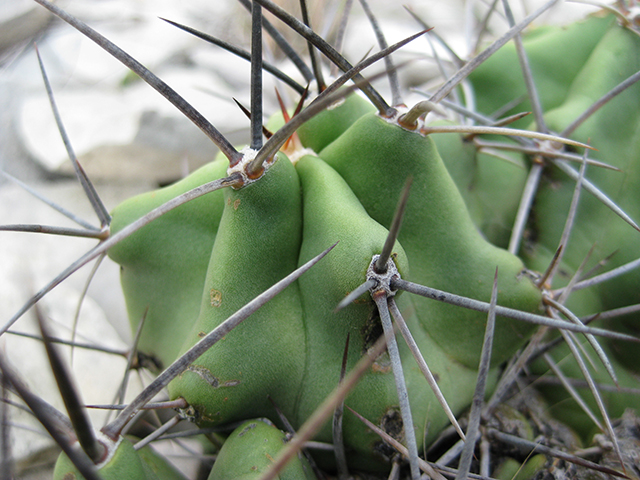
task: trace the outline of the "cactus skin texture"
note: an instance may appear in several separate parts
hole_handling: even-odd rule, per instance
[[[157,359],[165,366],[171,364],[176,358],[182,346],[192,319],[197,317],[207,265],[202,259],[210,255],[222,213],[224,202],[222,191],[216,191],[182,206],[153,222],[109,250],[108,255],[121,266],[121,282],[127,304],[128,314],[134,332],[143,317],[146,316],[144,331],[139,346],[140,351]],[[223,156],[204,166],[183,180],[162,189],[142,194],[125,201],[112,211],[111,233],[115,234],[124,227],[163,203],[193,188],[225,176],[228,162]],[[177,322],[176,318],[182,318],[187,324]]]
[[[575,78],[608,28],[616,22],[613,15],[593,15],[565,27],[549,26],[538,27],[528,32],[523,41],[542,106],[545,111],[555,108],[563,103]],[[507,101],[522,98],[522,102],[504,114],[512,114],[531,110],[531,104],[526,96],[527,92],[514,45],[509,43],[469,75],[476,95],[478,111],[489,115],[503,108]],[[527,125],[531,120],[523,119],[514,125],[521,127]]]
[[[248,412],[251,418],[273,414],[273,408],[266,395],[270,393],[274,401],[285,411],[291,411],[295,403],[305,366],[305,340],[303,314],[298,285],[294,284],[262,308],[196,361],[193,366],[170,384],[171,398],[183,397],[198,411],[199,421],[205,424],[218,424],[245,419]],[[293,165],[284,155],[280,154],[275,162],[258,181],[238,190],[225,190],[225,207],[208,268],[199,316],[193,326],[184,346],[185,350],[250,300],[296,268],[301,239],[302,212],[299,181]]]
[[[120,437],[115,443],[108,440],[104,443],[111,443],[114,450],[102,464],[96,466],[98,473],[103,480],[185,480],[184,476],[149,446],[143,448],[137,451],[133,448],[133,444],[128,438]],[[77,470],[66,455],[62,454],[57,460],[53,475],[53,480],[79,480],[84,478]]]
[[[284,446],[287,440],[286,434],[278,429],[266,419],[258,419],[245,422],[235,429],[226,440],[209,475],[208,480],[246,480],[259,479],[273,462],[274,459]],[[284,470],[276,478],[280,480],[312,480],[316,478],[307,460],[300,455],[288,464]]]
[[[637,32],[622,26],[609,14],[590,17],[554,35],[551,31],[533,37],[530,46],[549,37],[557,47],[538,52],[536,48],[527,49],[533,68],[534,80],[538,86],[548,84],[550,89],[539,89],[546,112],[544,118],[549,131],[563,132],[575,119],[616,86],[640,70],[640,38]],[[635,83],[596,111],[571,134],[571,138],[588,143],[598,149],[589,156],[619,169],[615,171],[588,166],[586,177],[608,195],[635,221],[640,217],[639,199],[640,119],[640,84]],[[599,274],[636,260],[640,249],[640,234],[592,195],[582,193],[573,231],[565,252],[555,287],[564,285],[590,254],[590,261],[584,267],[586,272],[599,261],[610,256]],[[545,269],[558,245],[576,183],[557,168],[549,168],[543,178],[537,195],[530,235],[535,239],[523,249],[522,256],[528,267],[540,271]],[[574,313],[583,316],[640,303],[638,286],[640,272],[636,269],[585,291],[578,291],[566,302]],[[638,388],[637,374],[640,370],[636,345],[604,339],[604,348],[616,372],[621,387]],[[585,438],[590,438],[594,431],[593,424],[563,389],[549,387],[542,389],[548,397],[555,416],[570,425]],[[620,417],[626,408],[640,408],[637,396],[620,391],[604,391],[600,394],[611,417]],[[492,62],[507,62],[498,54],[470,76],[477,91],[487,92],[489,79],[498,81]],[[565,376],[578,381],[584,377],[565,345],[552,351],[553,358],[562,363]],[[638,313],[631,313],[602,324],[609,328],[637,336],[640,331]],[[596,383],[610,384],[611,380],[602,368],[589,369]],[[566,69],[536,69],[535,64],[544,60],[547,65],[568,61]],[[515,56],[501,67],[511,72],[518,60]],[[549,368],[542,362],[536,362],[535,372],[542,374]],[[498,104],[485,103],[488,97],[480,96],[480,103],[489,111]],[[573,30],[577,31],[563,42],[556,41],[555,35],[562,36]],[[590,396],[586,396],[587,403],[594,411],[597,406]],[[575,55],[565,55],[569,45],[575,45]],[[564,72],[560,83],[553,79],[557,72]],[[596,355],[591,347],[584,345],[588,355]],[[586,38],[576,32],[590,33]]]
[[[616,372],[621,390],[602,390],[601,395],[607,411],[612,418],[619,418],[628,409],[639,409],[638,395],[624,389],[637,389],[638,383],[637,373],[618,360],[614,350],[606,344],[603,346]],[[540,387],[541,391],[545,396],[550,406],[549,411],[554,416],[570,427],[584,439],[590,439],[599,430],[576,403],[572,401],[566,392],[562,389],[551,387]],[[553,353],[553,357],[558,361],[562,361],[563,371],[567,378],[580,381],[584,378],[576,362],[571,358],[567,347],[563,345],[556,348]],[[604,385],[611,384],[611,380],[603,368],[591,369],[591,375],[596,383]],[[533,363],[533,371],[543,373],[549,368],[541,362]],[[585,400],[593,412],[598,408],[593,398],[585,395]],[[595,355],[593,348],[584,341],[582,346],[589,355]]]
[[[335,300],[343,297],[361,283],[365,275],[366,260],[379,251],[387,233],[386,229],[370,217],[348,185],[336,171],[320,158],[308,156],[301,159],[296,166],[303,187],[304,223],[303,244],[300,252],[300,263],[305,262],[316,251],[337,238],[339,242],[331,256],[299,280],[305,311],[307,330],[307,370],[295,418],[302,423],[318,405],[318,399],[325,398],[334,386],[347,335],[350,336],[348,369],[352,366],[376,338],[377,314],[371,300],[358,301],[337,313],[333,312]],[[386,355],[360,381],[347,397],[347,405],[379,424],[387,425],[390,431],[399,416],[397,395],[391,370]],[[451,408],[460,409],[469,401],[472,392],[464,379],[472,379],[475,372],[447,359],[441,363],[437,358],[443,356],[413,316],[409,320],[414,337],[422,350],[435,359],[431,369],[439,375],[441,389],[456,403]],[[422,438],[424,426],[429,422],[435,432],[449,422],[437,406],[435,398],[417,368],[406,368],[405,379],[412,387],[409,398],[413,406],[414,426],[418,438]],[[372,454],[381,450],[380,439],[353,417],[346,416],[343,426],[344,440],[350,451],[350,460],[355,468],[370,470],[376,460],[376,468],[383,468],[379,455]],[[411,261],[397,242],[394,261],[402,275],[407,275]],[[413,360],[405,344],[400,343],[400,353],[405,365],[412,366]],[[405,311],[413,310],[410,299],[403,293],[397,300]],[[317,438],[331,442],[330,425],[326,425]]]
[[[473,222],[487,240],[494,245],[505,248],[507,247],[518,206],[520,196],[526,181],[527,172],[525,168],[526,162],[524,155],[513,152],[503,153],[511,158],[512,164],[478,150],[472,141],[456,133],[444,133],[431,135],[444,164],[463,198]],[[450,122],[433,122],[437,124],[450,124]]]
[[[588,168],[589,179],[611,195],[618,205],[634,219],[638,218],[640,211],[638,200],[640,177],[638,169],[638,159],[640,155],[640,113],[637,105],[640,94],[640,86],[636,83],[591,116],[574,134],[575,139],[590,141],[598,150],[593,157],[622,170],[618,172],[594,168]],[[576,116],[618,84],[640,70],[640,40],[637,34],[614,24],[602,38],[575,80],[564,103],[545,115],[549,127],[559,131],[567,127]],[[614,268],[636,259],[640,241],[640,235],[590,196],[585,196],[577,221],[575,239],[565,259],[568,265],[576,269],[592,245],[596,243],[595,257],[601,258],[617,251],[606,268]],[[638,303],[640,299],[637,284],[640,274],[636,271],[601,286],[600,293],[604,308],[608,309]],[[554,175],[541,192],[540,208],[550,209],[552,201],[556,209],[566,209],[566,180],[561,176]],[[543,215],[537,223],[541,245],[549,246],[557,234],[558,226],[550,224]],[[552,198],[550,189],[557,190],[560,185],[560,192]]]
[[[316,152],[320,152],[325,147],[341,135],[360,117],[376,110],[370,102],[359,95],[351,95],[335,104],[328,107],[325,111],[303,124],[297,131],[300,140],[304,147],[309,148]]]
[[[536,311],[540,303],[540,292],[524,273],[524,266],[518,258],[486,241],[478,232],[471,219],[460,194],[444,165],[434,144],[428,136],[401,128],[373,114],[363,117],[339,138],[323,150],[320,155],[342,175],[372,217],[384,225],[390,225],[395,206],[407,175],[413,176],[414,184],[399,239],[410,259],[410,280],[464,296],[489,301],[494,269],[499,269],[500,304],[528,311]],[[419,298],[414,301],[422,325],[436,343],[451,356],[469,367],[477,367],[486,320],[486,315]],[[494,362],[500,363],[510,356],[526,339],[532,327],[505,321],[495,336]],[[405,177],[388,175],[390,166],[404,173]]]

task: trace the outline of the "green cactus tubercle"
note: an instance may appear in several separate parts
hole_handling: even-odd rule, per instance
[[[103,444],[108,445],[108,454],[104,461],[96,466],[97,474],[104,480],[184,480],[184,476],[151,447],[146,446],[139,450],[135,450],[132,442],[128,438],[120,437],[115,441],[104,439]],[[84,478],[65,454],[61,454],[56,463],[53,475],[53,480],[79,480]]]
[[[161,340],[148,340],[153,354],[168,362],[180,351],[185,351],[244,304],[334,242],[340,242],[327,258],[215,345],[169,385],[171,398],[183,397],[196,412],[194,418],[201,425],[216,425],[257,417],[274,417],[269,396],[295,425],[301,425],[336,384],[346,337],[350,335],[349,366],[353,364],[381,333],[375,305],[365,296],[339,313],[332,312],[341,299],[363,282],[372,256],[381,252],[404,177],[388,175],[389,168],[414,175],[416,182],[393,258],[402,277],[488,302],[493,275],[498,266],[501,304],[536,312],[540,301],[539,291],[524,273],[520,260],[489,243],[476,231],[457,189],[429,138],[392,124],[374,114],[356,115],[358,119],[316,156],[303,156],[294,166],[282,152],[260,180],[239,189],[226,189],[221,196],[205,195],[197,206],[185,205],[185,211],[196,217],[202,210],[223,208],[219,223],[204,230],[182,228],[180,215],[163,223],[165,244],[158,247],[176,269],[154,270],[155,282],[171,281],[182,268],[200,276],[200,284],[183,286],[198,291],[199,300],[189,291],[190,302],[146,320],[153,337],[153,322],[174,319],[188,334],[170,339],[184,344],[179,348],[171,344],[171,353],[161,353]],[[402,295],[398,298],[418,341],[454,411],[461,412],[471,400],[485,315]],[[347,404],[379,424],[398,413],[398,401],[391,369],[382,359],[348,397]],[[430,439],[449,423],[417,367],[405,367],[413,399],[416,436],[422,439],[428,423]],[[127,289],[127,275],[141,280],[143,271],[151,268],[156,252],[148,251],[139,260],[135,234],[121,243],[112,257],[123,264],[123,282],[129,303],[142,311],[156,293],[153,286]],[[380,440],[354,418],[345,418],[344,434],[352,465],[365,469],[379,468],[385,461],[378,453]],[[531,328],[505,320],[496,337],[496,365],[525,341]],[[125,203],[114,211],[114,224],[121,225],[155,204],[155,197],[166,193],[164,189]],[[211,246],[209,254],[180,264],[180,245],[196,241]],[[221,176],[220,170],[198,171],[173,187],[182,189]],[[184,295],[181,287],[161,292],[165,305]],[[413,361],[405,345],[400,352],[407,366]],[[317,438],[332,441],[328,425]],[[358,169],[367,169],[366,177],[359,178]],[[133,215],[131,206],[143,204]],[[334,120],[319,116],[317,122]]]
[[[218,455],[214,466],[209,475],[208,480],[258,480],[273,463],[278,454],[284,447],[287,441],[287,435],[265,419],[255,419],[243,423],[232,432],[225,442]],[[277,478],[281,480],[313,480],[315,476],[309,463],[305,458],[299,455],[282,470]]]
[[[525,41],[534,79],[546,112],[544,118],[549,131],[564,132],[581,115],[616,87],[640,70],[640,40],[636,30],[622,26],[612,15],[594,15],[565,29],[550,29]],[[591,145],[596,148],[589,156],[620,170],[587,166],[585,178],[604,192],[630,217],[637,220],[640,214],[638,196],[640,145],[640,84],[635,83],[592,113],[587,120],[570,133],[571,138]],[[565,285],[580,267],[588,271],[606,258],[605,266],[596,272],[602,273],[638,259],[640,233],[592,195],[583,190],[572,232],[564,251],[563,261],[553,284],[554,289]],[[536,198],[529,234],[534,240],[522,250],[522,258],[529,268],[540,271],[546,268],[558,246],[575,189],[575,181],[554,166],[545,170]],[[640,303],[638,269],[633,270],[588,290],[577,290],[566,303],[575,314],[588,317],[600,312]],[[517,59],[512,51],[506,49],[470,75],[476,92],[480,92],[479,105],[486,115],[499,106],[488,102],[489,81],[503,88],[509,87],[496,66],[499,62],[503,72],[517,71]],[[606,339],[601,342],[618,377],[619,387],[638,388],[637,374],[639,370],[637,346],[627,342],[614,342]],[[554,414],[588,439],[594,432],[593,424],[563,389],[544,387],[543,391],[549,398]],[[636,397],[622,391],[613,390],[600,392],[610,417],[619,417],[627,407],[640,407]],[[584,376],[564,345],[551,351],[552,357],[561,365],[566,376],[580,382]],[[613,320],[593,324],[638,336],[638,313],[630,313]],[[603,385],[612,382],[605,370],[599,367],[590,369],[595,382]],[[540,375],[548,371],[548,365],[538,360],[532,369]],[[593,410],[597,409],[594,399],[587,395],[585,400]],[[542,66],[562,63],[562,68],[542,68]],[[536,43],[550,47],[544,51],[535,47]],[[590,346],[584,346],[590,356],[595,354]],[[524,84],[519,83],[518,89],[524,92]],[[518,105],[512,112],[526,108]],[[566,41],[560,41],[554,36],[562,36]],[[558,82],[555,78],[560,74],[564,77]],[[557,85],[545,89],[542,85]]]

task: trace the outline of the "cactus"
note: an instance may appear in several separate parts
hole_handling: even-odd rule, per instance
[[[177,423],[193,423],[190,432],[218,454],[208,478],[311,478],[322,475],[420,478],[421,472],[440,479],[451,461],[461,479],[470,474],[474,454],[488,460],[486,445],[501,453],[478,467],[478,474],[506,478],[522,463],[521,479],[550,468],[555,457],[607,475],[622,475],[638,469],[624,437],[619,439],[610,416],[621,417],[626,408],[638,410],[637,311],[637,188],[640,42],[634,9],[623,2],[565,28],[551,26],[525,29],[550,3],[516,25],[506,0],[503,5],[511,30],[494,43],[497,52],[486,60],[485,51],[472,58],[433,95],[409,108],[404,105],[390,53],[425,32],[389,47],[374,22],[391,86],[393,106],[350,63],[310,28],[268,0],[250,2],[252,20],[250,146],[237,149],[191,105],[141,64],[90,28],[44,0],[35,0],[103,47],[164,96],[202,130],[221,151],[215,160],[174,184],[131,198],[107,213],[86,175],[75,161],[78,176],[102,223],[90,234],[101,241],[32,298],[1,329],[3,335],[35,304],[42,337],[70,419],[29,390],[19,372],[0,354],[4,395],[18,395],[63,449],[52,478],[181,479],[181,475],[148,444]],[[138,358],[153,358],[155,378],[112,420],[95,432],[36,302],[85,263],[106,254],[121,267],[121,281]],[[312,62],[320,51],[346,74],[328,86],[315,68],[318,93],[291,117],[286,105],[262,127],[262,69],[286,76],[262,62],[263,8],[276,16],[310,43]],[[133,419],[161,391],[166,396],[152,408],[174,408],[177,415],[150,434]],[[590,442],[594,429],[606,436],[615,465],[597,465],[603,449],[584,460],[577,452],[580,441]],[[463,81],[476,100],[465,104],[446,99]],[[211,42],[220,43],[201,32],[174,24]],[[451,118],[434,121],[427,115],[434,110]],[[526,391],[539,383],[544,398]],[[286,80],[297,92],[308,92],[298,83]],[[12,473],[7,454],[1,473]],[[450,460],[429,464],[439,453]],[[562,383],[563,389],[545,386],[546,381]],[[532,109],[533,121],[517,113]],[[300,74],[309,83],[308,66]],[[555,419],[542,412],[551,406]],[[20,224],[7,230],[30,230]],[[53,233],[77,233],[60,228]]]
[[[266,419],[258,419],[244,423],[231,433],[225,442],[218,456],[209,476],[210,480],[259,478],[269,467],[276,456],[286,443],[286,434],[278,429]],[[302,457],[290,463],[281,474],[282,479],[289,479],[314,478],[312,469],[306,458]]]

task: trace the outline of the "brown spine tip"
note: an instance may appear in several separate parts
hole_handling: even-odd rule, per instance
[[[265,170],[264,166],[261,164],[257,166],[250,164],[247,169],[246,172],[247,177],[251,180],[256,180],[258,179],[264,174]]]
[[[418,127],[418,122],[414,120],[415,121],[410,121],[410,119],[407,119],[406,115],[403,115],[398,118],[397,123],[405,129],[413,131],[417,129]]]

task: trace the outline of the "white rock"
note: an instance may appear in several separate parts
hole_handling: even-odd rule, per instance
[[[56,94],[56,102],[75,153],[91,178],[130,181],[137,179],[152,180],[161,183],[175,180],[183,175],[185,160],[190,171],[213,159],[217,148],[208,138],[165,99],[141,81],[120,90],[105,89],[81,90]],[[29,151],[48,171],[71,172],[71,166],[45,95],[41,94],[24,101],[20,118],[20,132]],[[210,74],[179,70],[165,75],[166,81],[189,101],[212,123],[228,135],[248,127],[248,121],[237,107],[198,89],[208,86],[216,90]]]
[[[28,233],[0,232],[0,302],[3,306],[0,325],[4,325],[29,297],[95,244],[96,240]],[[119,268],[105,258],[80,309],[76,337],[78,341],[106,346],[122,351],[128,350],[131,336],[119,283]],[[85,403],[111,403],[122,378],[126,362],[124,357],[76,348],[73,357],[72,371]],[[0,339],[0,349],[8,358],[33,391],[60,409],[64,409],[41,343],[36,340],[5,334]],[[67,339],[72,337],[71,328],[82,291],[91,267],[85,267],[56,288],[41,301],[41,311],[54,330],[54,335]],[[0,224],[29,223],[55,225],[73,225],[68,220],[13,184],[6,184],[0,191]],[[93,221],[88,203],[77,185],[66,182],[61,185],[35,187],[41,192],[88,220]],[[50,445],[51,441],[45,436],[15,426],[12,430],[12,451],[16,459],[24,458]],[[38,334],[32,309],[15,323],[11,330]],[[133,194],[132,189],[107,190],[97,186],[110,208],[123,198]],[[42,432],[42,427],[30,416],[11,409],[12,420]],[[92,423],[98,428],[105,423],[105,411],[91,412]],[[69,347],[61,347],[64,359],[71,360]],[[134,382],[130,390],[132,396],[140,387]]]
[[[129,144],[135,136],[140,115],[124,96],[115,92],[95,89],[91,91],[78,91],[70,93],[66,92],[56,95],[56,101],[66,130],[76,155],[81,157],[98,146],[109,144]],[[46,93],[28,99],[24,102],[20,117],[20,130],[26,147],[48,171],[57,171],[63,162],[68,162],[68,156],[55,122]]]

